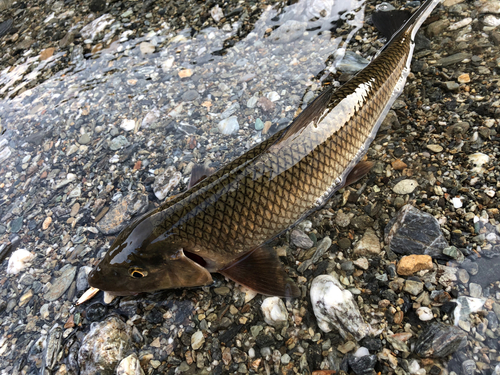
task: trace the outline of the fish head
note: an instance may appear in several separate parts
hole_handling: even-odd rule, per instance
[[[212,283],[212,278],[209,271],[192,255],[193,253],[186,250],[189,244],[178,240],[174,234],[164,232],[158,235],[159,229],[157,218],[153,215],[149,217],[139,219],[120,233],[105,256],[95,268],[89,273],[88,278],[89,285],[117,296],[131,295],[144,292],[152,292],[165,289],[200,286]]]

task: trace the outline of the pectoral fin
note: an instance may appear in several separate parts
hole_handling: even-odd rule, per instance
[[[344,186],[347,186],[352,184],[356,182],[363,177],[370,171],[374,164],[373,162],[364,160],[358,163],[351,171],[347,176],[346,179]]]
[[[296,297],[300,296],[300,291],[296,285],[286,273],[278,257],[273,249],[268,247],[259,247],[240,257],[224,268],[218,271],[220,273],[232,280],[236,282],[252,289],[261,294],[283,297]]]
[[[207,168],[201,165],[196,165],[194,166],[193,166],[188,187],[188,189],[195,185],[207,177],[211,175],[214,171],[212,168]]]

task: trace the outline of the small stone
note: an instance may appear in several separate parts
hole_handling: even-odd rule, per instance
[[[265,112],[273,112],[276,106],[274,103],[265,97],[260,97],[257,102],[257,106],[261,108]]]
[[[426,30],[427,36],[432,38],[440,34],[449,27],[450,23],[450,20],[446,18],[447,19],[442,19],[434,22],[429,25]]]
[[[437,66],[444,66],[453,65],[461,62],[472,57],[472,54],[464,52],[460,52],[460,53],[455,54],[438,59],[436,63]]]
[[[124,135],[119,135],[111,140],[109,147],[110,147],[110,150],[115,151],[125,147],[129,146],[130,144]]]
[[[88,282],[87,277],[90,272],[92,269],[92,267],[87,266],[83,266],[79,268],[76,280],[76,287],[77,291],[83,291],[87,289],[88,289]]]
[[[294,229],[291,233],[290,235],[290,239],[293,244],[298,247],[304,249],[310,249],[314,244],[314,243],[307,234],[302,231],[298,229]]]
[[[182,178],[182,174],[176,170],[175,166],[169,166],[164,172],[156,177],[152,187],[156,197],[160,200],[165,199],[171,191],[178,185]]]
[[[428,255],[419,255],[413,254],[411,255],[402,257],[397,266],[397,272],[399,275],[408,276],[413,274],[421,270],[432,270],[433,266],[432,257]]]
[[[393,192],[397,194],[401,194],[403,195],[412,193],[418,185],[418,181],[411,179],[404,179],[406,180],[399,181],[393,188]]]
[[[431,309],[427,307],[422,306],[417,309],[417,311],[416,311],[418,316],[421,321],[428,321],[433,319],[433,317],[434,317]]]
[[[40,309],[40,317],[45,320],[47,320],[50,314],[49,309],[49,304],[45,303],[45,305],[44,303]]]
[[[404,286],[404,291],[410,293],[410,294],[415,296],[419,294],[423,291],[424,285],[424,283],[413,280],[406,280]]]
[[[144,375],[144,371],[141,367],[139,359],[135,353],[134,353],[121,360],[119,364],[116,369],[116,375]]]
[[[91,141],[90,136],[86,133],[85,133],[81,135],[78,140],[78,143],[82,145],[86,145],[90,143]]]
[[[402,161],[403,160],[397,159],[390,164],[392,165],[393,169],[398,170],[405,170],[403,169],[407,168],[407,164]]]
[[[272,125],[272,122],[271,121],[267,121],[264,123],[264,127],[262,131],[262,134],[267,134]]]
[[[462,284],[467,284],[470,278],[468,272],[464,269],[459,269],[457,272],[458,279],[459,279]]]
[[[474,283],[470,283],[469,286],[469,291],[470,297],[477,298],[483,297],[482,296],[482,289],[481,285]]]
[[[230,135],[236,133],[239,129],[239,125],[238,120],[236,116],[232,116],[227,118],[226,118],[219,122],[218,124],[218,128],[221,133],[225,135]]]
[[[259,118],[257,118],[255,124],[255,130],[257,130],[258,131],[263,129],[264,127],[264,122]]]
[[[219,22],[224,16],[222,9],[220,8],[218,4],[211,8],[210,10],[210,14],[212,18],[213,18],[215,22]]]
[[[320,275],[313,280],[310,291],[311,301],[314,313],[318,322],[319,328],[325,332],[329,332],[333,330],[338,331],[344,339],[353,339],[358,342],[369,333],[371,329],[369,325],[365,323],[360,313],[357,305],[351,292],[344,290],[340,282],[334,277],[330,275]]]
[[[72,217],[76,216],[80,209],[80,204],[78,202],[73,205],[71,210],[70,215]]]
[[[155,46],[148,42],[141,42],[139,46],[140,50],[140,52],[144,55],[150,54],[154,53],[155,49]]]
[[[17,274],[26,268],[31,260],[34,258],[34,255],[25,249],[19,249],[14,251],[10,257],[9,262],[7,268],[7,274]]]
[[[181,78],[186,78],[191,77],[193,73],[191,69],[183,69],[178,72],[178,76]]]
[[[52,57],[55,50],[54,46],[49,48],[45,49],[41,51],[40,56],[40,61],[46,60],[51,57]]]
[[[197,350],[201,348],[201,347],[205,341],[205,338],[202,331],[196,331],[191,337],[191,345],[193,349],[193,350]]]
[[[443,151],[443,147],[439,145],[435,144],[431,144],[426,146],[428,149],[436,153],[442,152]]]
[[[419,336],[415,344],[414,353],[422,357],[440,358],[445,357],[466,346],[467,344],[467,333],[457,327],[444,324],[445,323],[436,322],[429,325]]]
[[[457,78],[458,82],[462,84],[469,83],[470,81],[470,77],[468,73],[463,73],[465,74],[462,74]]]
[[[61,269],[62,273],[59,277],[54,280],[48,291],[44,294],[44,298],[48,301],[54,301],[60,298],[66,291],[70,286],[74,279],[76,274],[76,266],[66,266]]]
[[[43,230],[47,230],[52,222],[52,217],[48,216],[48,218],[47,216],[43,222],[42,227]]]
[[[228,287],[217,287],[219,288],[214,288],[214,292],[219,295],[225,295],[229,294],[230,290]]]
[[[351,245],[351,241],[347,238],[340,238],[342,239],[338,240],[339,247],[343,250],[349,249]]]
[[[285,305],[281,299],[277,297],[268,297],[262,302],[261,309],[264,315],[264,319],[267,324],[272,326],[276,328],[281,328],[287,324],[288,318],[288,313]]]
[[[258,97],[252,96],[247,102],[247,104],[246,104],[248,108],[254,108],[256,105],[258,101]]]
[[[360,256],[375,256],[380,254],[381,250],[381,246],[378,237],[373,230],[374,229],[368,228],[361,239],[361,240],[357,242],[354,248],[353,253],[353,257]]]
[[[455,91],[459,89],[460,87],[460,85],[456,82],[452,81],[448,81],[444,83],[448,91]],[[430,149],[429,146],[437,146],[442,147],[438,145],[429,145],[426,147]],[[431,149],[431,151],[436,152],[442,152],[440,151],[435,151]],[[442,148],[441,149],[442,151]]]
[[[197,91],[193,89],[186,91],[182,96],[182,100],[188,102],[195,100],[199,97],[198,91]]]
[[[128,132],[135,129],[136,124],[135,120],[124,119],[119,127]]]
[[[369,263],[367,259],[368,258],[362,257],[359,258],[353,261],[353,264],[360,268],[364,270],[367,270],[369,267]]]
[[[275,102],[279,100],[280,99],[280,95],[276,92],[274,91],[272,91],[268,93],[267,92],[266,96],[271,102]]]

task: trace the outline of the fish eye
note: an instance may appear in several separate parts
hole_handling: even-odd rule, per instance
[[[129,269],[129,273],[131,277],[136,278],[141,278],[146,277],[148,273],[144,270],[140,268],[134,267],[133,267]]]

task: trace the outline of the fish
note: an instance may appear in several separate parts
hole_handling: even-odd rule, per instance
[[[336,191],[356,181],[368,173],[373,163],[363,159],[389,109],[402,91],[409,73],[416,32],[440,0],[427,0],[415,12],[394,11],[374,13],[373,22],[389,40],[369,64],[338,89],[329,86],[317,97],[287,126],[215,172],[198,165],[193,170],[188,189],[135,220],[119,234],[101,261],[88,275],[89,285],[114,295],[121,296],[167,289],[205,286],[213,283],[212,273],[218,273],[261,294],[285,297],[298,297],[302,292],[286,271],[269,242],[324,205]]]

